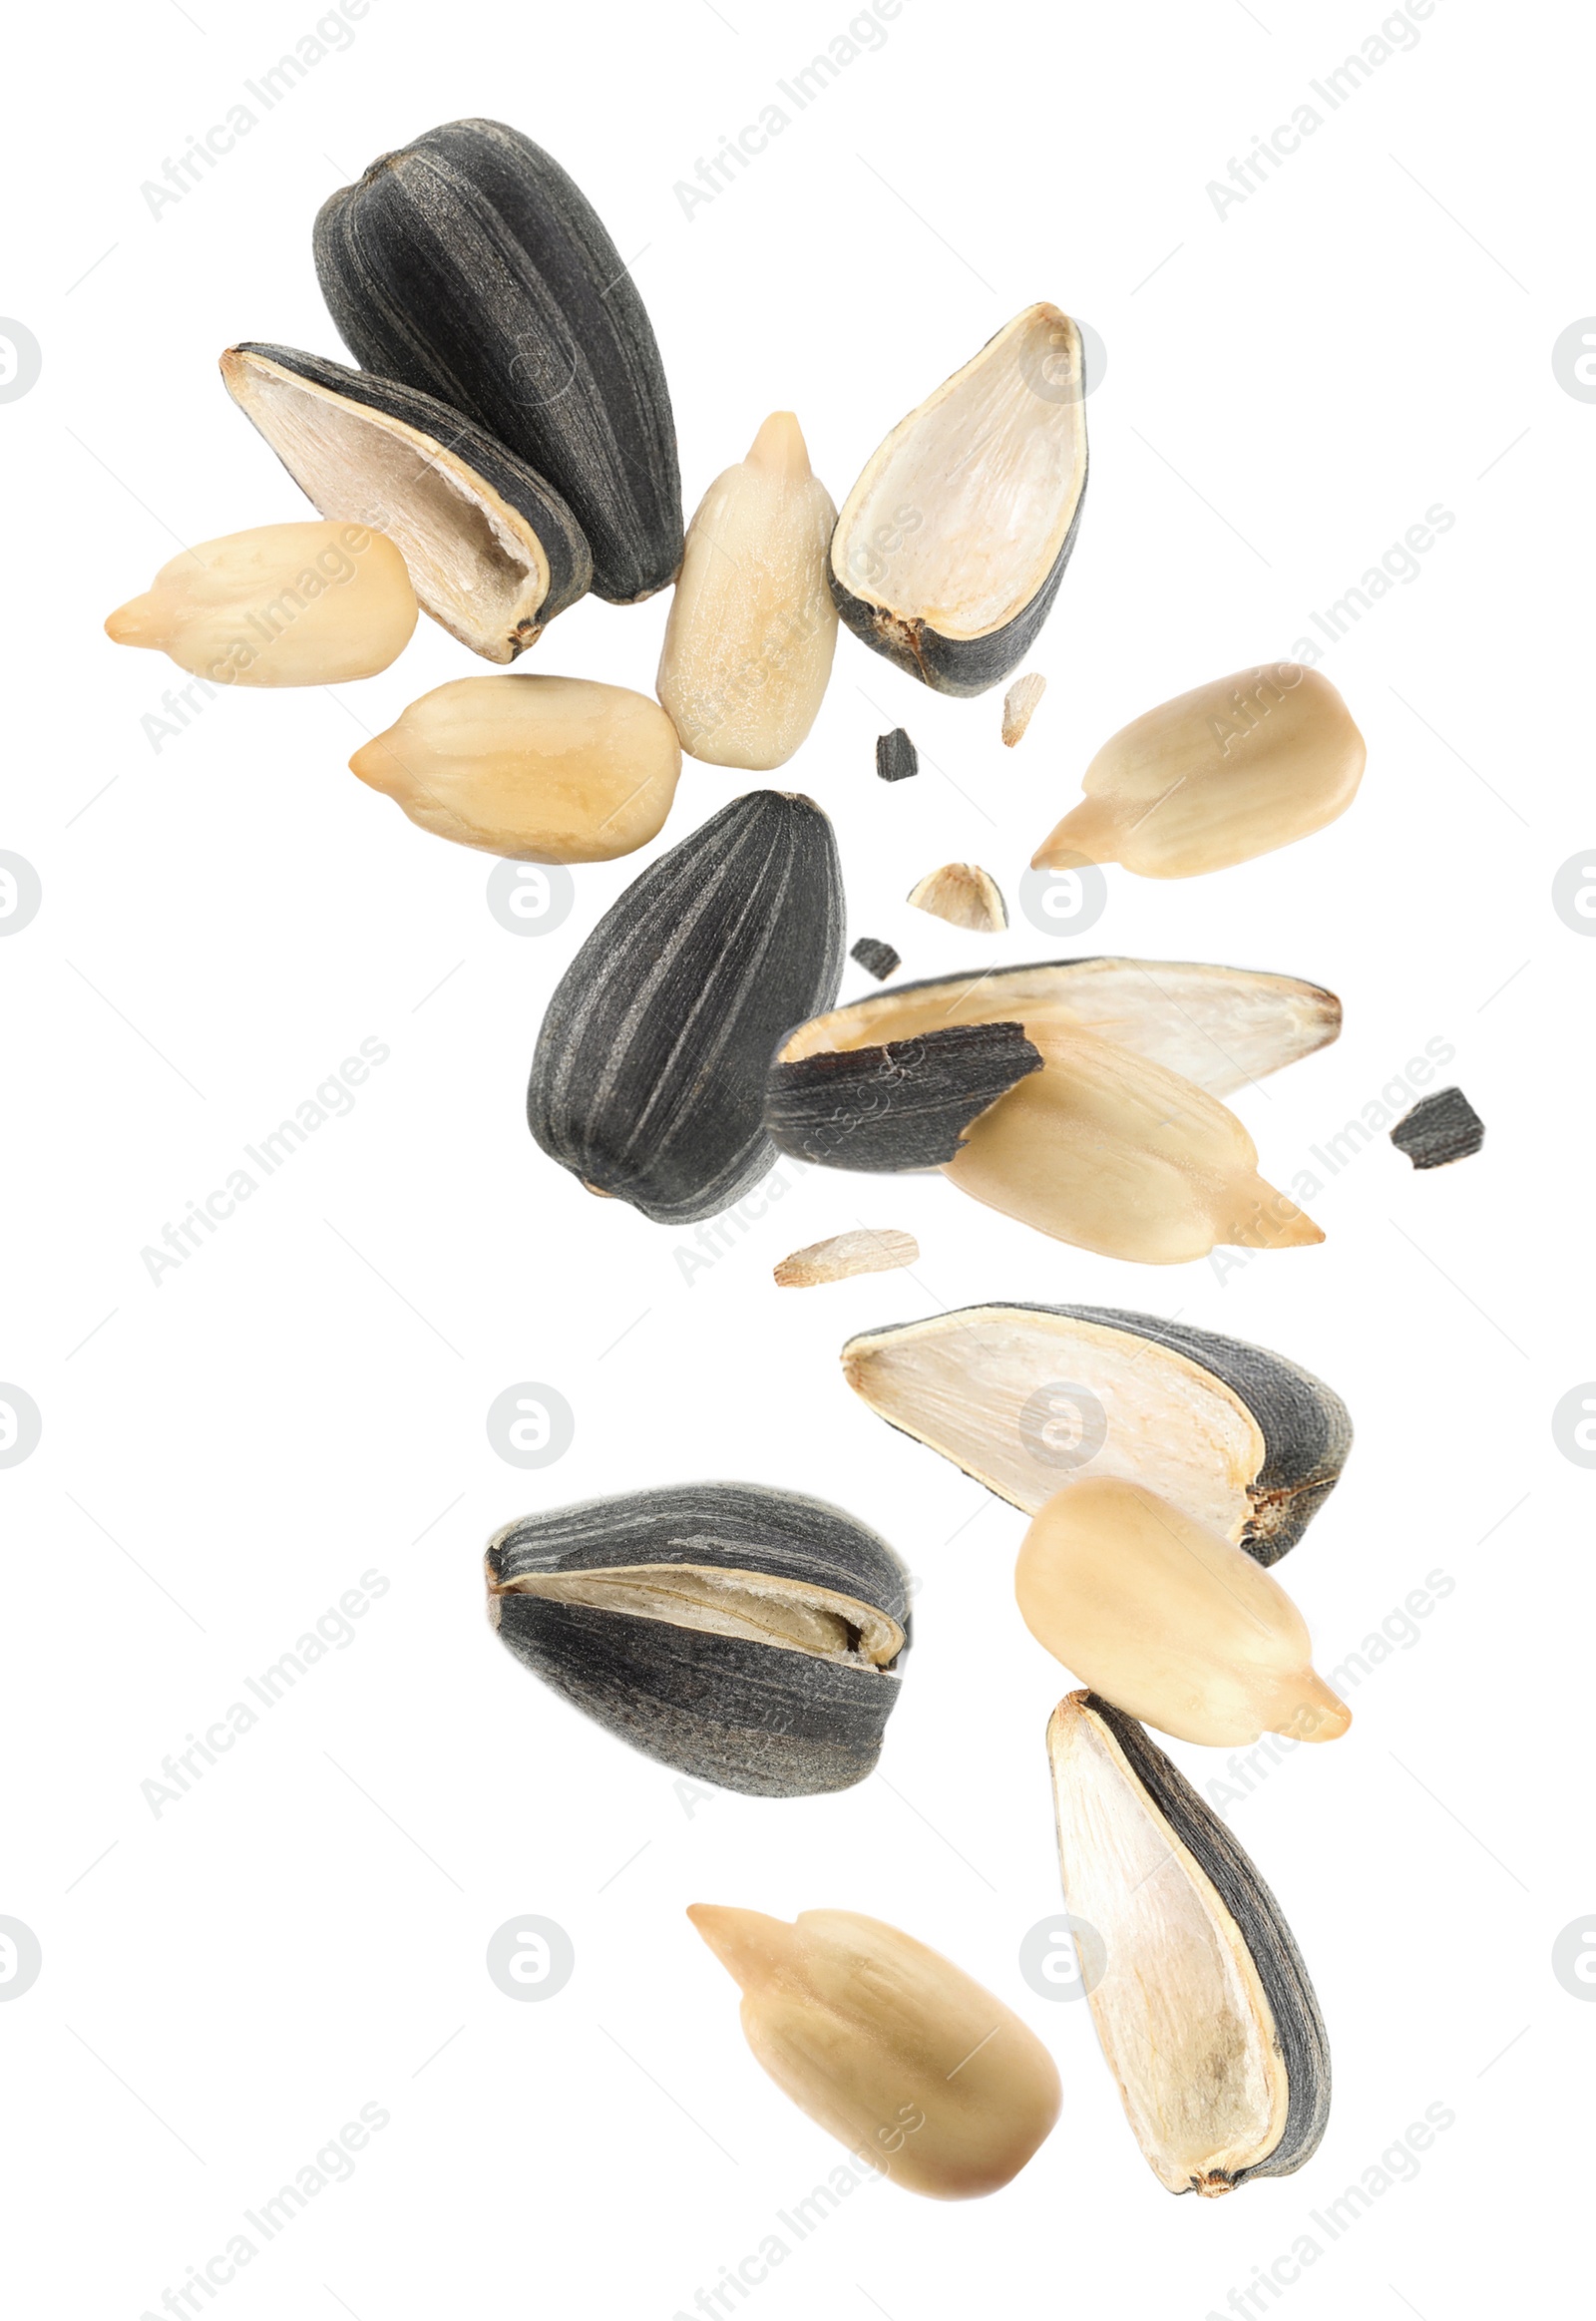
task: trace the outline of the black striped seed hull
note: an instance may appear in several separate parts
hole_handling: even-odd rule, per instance
[[[1089,1693],[1082,1705],[1114,1738],[1132,1774],[1178,1842],[1185,1847],[1214,1886],[1245,1942],[1267,1999],[1287,2077],[1288,2111],[1279,2143],[1264,2158],[1229,2177],[1231,2184],[1296,2172],[1315,2153],[1328,2125],[1331,2097],[1331,2062],[1327,2032],[1305,1963],[1276,1898],[1232,1833],[1136,1721]]]
[[[358,184],[333,193],[315,220],[314,255],[322,291],[342,337],[363,366],[458,406],[553,484],[570,504],[593,549],[595,592],[612,601],[636,601],[667,585],[680,570],[684,539],[677,449],[669,396],[653,330],[630,274],[592,204],[558,163],[522,134],[494,121],[471,119],[445,125],[372,164]]]
[[[713,1216],[743,1197],[771,1167],[777,1150],[762,1126],[766,1070],[777,1041],[793,1024],[833,1003],[842,974],[844,935],[843,879],[828,817],[807,798],[760,790],[736,799],[648,869],[622,895],[583,946],[550,1002],[535,1051],[528,1100],[529,1126],[541,1148],[598,1192],[625,1200],[654,1221],[680,1225]]]
[[[572,1705],[642,1753],[697,1778],[750,1795],[791,1796],[844,1789],[867,1777],[878,1759],[888,1719],[897,1701],[910,1624],[906,1570],[884,1540],[837,1508],[806,1496],[752,1485],[700,1484],[629,1494],[525,1518],[497,1533],[486,1556],[490,1586],[530,1576],[672,1564],[758,1572],[864,1602],[900,1623],[907,1640],[890,1670],[844,1665],[798,1651],[511,1592],[494,1598],[498,1634],[514,1656]]]

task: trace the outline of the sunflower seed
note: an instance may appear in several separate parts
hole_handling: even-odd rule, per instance
[[[1115,958],[1082,958],[918,980],[850,1004],[801,1027],[784,1051],[792,1057],[824,1048],[874,1045],[961,1023],[1018,1019],[1043,1051],[1057,1029],[1082,1029],[1142,1055],[1219,1096],[1267,1076],[1339,1037],[1342,1007],[1333,993],[1295,978],[1220,966]]]
[[[835,997],[843,962],[844,910],[840,867],[831,823],[808,798],[766,791],[751,792],[722,809],[629,886],[586,941],[549,1003],[536,1048],[528,1097],[529,1125],[538,1144],[594,1191],[622,1198],[654,1220],[678,1224],[710,1217],[744,1197],[773,1164],[776,1149],[762,1126],[764,1080],[771,1049],[789,1024]]]
[[[403,556],[421,604],[448,632],[490,661],[509,662],[536,639],[551,619],[586,593],[592,582],[592,554],[572,512],[550,485],[461,413],[409,387],[284,347],[246,342],[224,352],[219,365],[226,389],[309,499],[327,518],[371,518],[375,510]]]
[[[1030,1524],[1015,1567],[1015,1598],[1026,1625],[1041,1644],[1106,1701],[1179,1740],[1231,1747],[1256,1741],[1265,1730],[1309,1741],[1333,1741],[1349,1728],[1352,1713],[1312,1668],[1310,1635],[1297,1609],[1275,1579],[1219,1533],[1141,1485],[1107,1477],[1071,1483],[1049,1500]]]
[[[786,762],[806,738],[818,714],[830,676],[838,622],[826,580],[826,553],[836,509],[813,472],[795,415],[777,411],[763,423],[743,464],[727,470],[711,486],[691,523],[656,679],[658,694],[689,754],[704,762],[765,772]]]
[[[1102,1935],[1107,1969],[1087,1994],[1099,2040],[1142,2153],[1168,2190],[1217,2197],[1252,2179],[1293,2173],[1313,2155],[1328,2124],[1332,2074],[1327,2037],[1309,1975],[1274,1896],[1230,1833],[1136,1723],[1089,1693],[1077,1692],[1061,1702],[1048,1727],[1061,1870],[1068,1907]]]
[[[862,640],[937,691],[977,695],[1006,675],[1027,652],[1050,608],[1074,543],[1088,473],[1080,336],[1076,324],[1052,305],[1039,303],[1026,308],[893,430],[870,460],[843,507],[831,547],[831,584],[843,618]]]
[[[792,1924],[745,1909],[695,1904],[687,1916],[742,1990],[741,2025],[755,2058],[791,2101],[860,2159],[908,2190],[944,2199],[976,2197],[999,2188],[1019,2172],[1051,2131],[1061,2108],[1061,2088],[1053,2061],[1020,2018],[946,1958],[893,1926],[856,1913],[829,1909],[805,1911]]]
[[[1008,1502],[1033,1515],[1067,1482],[1109,1476],[1141,1484],[1269,1566],[1291,1550],[1338,1480],[1352,1444],[1352,1424],[1343,1400],[1318,1378],[1278,1354],[1198,1328],[1111,1309],[992,1303],[866,1332],[847,1341],[841,1359],[848,1384],[887,1422],[945,1457]]]
[[[492,120],[468,119],[444,125],[371,164],[358,184],[333,193],[316,218],[313,249],[322,291],[342,338],[365,369],[424,391],[465,413],[554,487],[571,508],[592,549],[595,592],[612,601],[638,601],[669,583],[681,566],[683,535],[675,430],[654,334],[627,266],[587,197],[554,159],[521,134]]]
[[[566,864],[608,860],[628,854],[657,834],[673,801],[682,757],[671,722],[657,703],[629,690],[584,679],[538,674],[456,679],[411,703],[394,726],[366,743],[349,761],[357,778],[394,799],[411,820],[435,835],[511,859]]]
[[[839,1509],[805,1496],[750,1484],[702,1483],[627,1494],[522,1518],[497,1532],[486,1553],[490,1621],[513,1654],[575,1707],[644,1753],[695,1777],[747,1794],[793,1796],[850,1787],[873,1771],[899,1688],[910,1633],[906,1571],[885,1541]]]
[[[106,634],[120,644],[165,651],[179,666],[217,685],[280,687],[346,682],[379,673],[398,656],[414,631],[417,601],[400,552],[383,534],[359,525],[326,522],[271,525],[197,544],[162,568],[148,591],[120,606],[105,621]]]
[[[1115,863],[1152,878],[1183,878],[1238,864],[1286,846],[1326,826],[1350,807],[1364,772],[1367,747],[1338,690],[1318,671],[1283,662],[1210,682],[1147,712],[1110,738],[1094,757],[1082,779],[1085,800],[1061,820],[1032,857],[1032,868],[1075,868],[1082,862]]]

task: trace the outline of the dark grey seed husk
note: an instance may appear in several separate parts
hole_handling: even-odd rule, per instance
[[[875,1172],[897,1172],[941,1166],[955,1158],[972,1123],[1020,1079],[1041,1068],[1043,1058],[1016,1022],[953,1027],[912,1039],[867,1048],[825,1051],[797,1061],[772,1063],[765,1102],[765,1125],[781,1150],[821,1165]]]
[[[1085,494],[1084,479],[1068,531],[1044,581],[1023,608],[1004,626],[975,638],[948,639],[917,617],[908,619],[854,596],[828,562],[828,580],[841,619],[862,642],[934,690],[958,698],[973,698],[987,691],[1010,673],[1026,655],[1052,609],[1076,540]]]
[[[901,964],[901,957],[892,946],[880,940],[864,937],[855,942],[849,955],[879,980],[888,979]]]
[[[800,1494],[749,1485],[706,1483],[629,1494],[520,1519],[495,1535],[485,1560],[491,1590],[523,1577],[673,1564],[766,1574],[854,1599],[894,1619],[905,1633],[905,1646],[886,1668],[852,1666],[800,1651],[512,1592],[490,1596],[498,1634],[515,1656],[573,1705],[643,1753],[698,1778],[747,1794],[785,1796],[826,1792],[853,1785],[873,1771],[899,1688],[910,1628],[907,1572],[885,1541],[839,1509]]]
[[[764,790],[735,799],[629,885],[585,943],[552,997],[538,1038],[528,1095],[529,1126],[539,1145],[597,1192],[621,1198],[659,1223],[689,1223],[714,1215],[744,1197],[774,1163],[776,1148],[762,1126],[765,1075],[772,1049],[787,1029],[835,999],[843,965],[844,905],[840,865],[830,820],[808,798]]]
[[[465,613],[474,595],[469,577],[456,578],[449,596],[428,588],[425,571],[412,553],[405,559],[423,608],[462,641],[496,661],[514,658],[557,614],[588,593],[594,574],[590,547],[574,514],[552,485],[467,416],[418,389],[298,350],[264,342],[241,342],[222,355],[222,375],[230,394],[324,517],[357,519],[389,532],[403,553],[408,552],[407,518],[436,525],[436,504],[447,488],[437,480],[458,466],[535,537],[549,565],[549,585],[540,603],[502,637],[489,634]],[[377,419],[398,423],[391,438],[402,450],[405,464],[376,478],[351,470],[336,494],[313,488],[261,408],[261,394],[286,376]],[[473,550],[483,571],[502,554],[485,521],[478,517],[481,535],[473,540],[462,523],[457,544],[458,560],[468,568]]]
[[[894,782],[917,775],[919,770],[918,750],[904,728],[897,728],[891,733],[878,737],[876,745],[876,768],[878,777],[887,782]]]
[[[1325,2133],[1331,2101],[1331,2063],[1327,2033],[1306,1965],[1274,1894],[1230,1831],[1136,1721],[1091,1694],[1083,1705],[1108,1728],[1154,1807],[1211,1880],[1239,1930],[1257,1969],[1274,2021],[1287,2076],[1288,2110],[1281,2140],[1265,2158],[1228,2179],[1233,2183],[1293,2173],[1311,2157]]]
[[[984,1354],[984,1324],[1000,1325],[1004,1316],[1034,1314],[1086,1323],[1171,1352],[1215,1377],[1247,1409],[1264,1439],[1263,1458],[1245,1486],[1250,1511],[1238,1542],[1260,1565],[1273,1566],[1295,1546],[1338,1481],[1355,1440],[1351,1416],[1342,1397],[1314,1374],[1281,1354],[1195,1327],[1130,1311],[1009,1301],[951,1311],[931,1322],[897,1323],[854,1336],[843,1348],[845,1372],[850,1364],[903,1334],[931,1329],[967,1332],[973,1359]],[[944,1455],[1017,1505],[1033,1508],[1067,1479],[1062,1471],[1045,1477],[1045,1492],[1034,1500],[977,1470],[947,1437],[948,1411],[940,1394],[925,1406],[923,1428],[897,1424],[867,1392],[865,1398],[890,1425]],[[1078,1352],[1062,1374],[1093,1383]],[[1178,1408],[1178,1388],[1173,1388],[1169,1407]],[[980,1388],[972,1385],[972,1403],[979,1406]]]
[[[421,389],[463,410],[552,483],[571,505],[594,553],[594,590],[611,601],[637,601],[669,583],[679,571],[684,543],[678,461],[670,402],[655,337],[631,274],[591,203],[559,164],[521,133],[491,120],[467,119],[442,126],[371,164],[358,184],[330,195],[316,219],[313,251],[321,287],[340,334],[363,367]]]
[[[1459,1088],[1449,1087],[1423,1097],[1390,1132],[1390,1140],[1420,1170],[1444,1165],[1479,1152],[1484,1140],[1484,1123]]]
[[[1248,1487],[1255,1511],[1239,1544],[1263,1566],[1276,1563],[1295,1546],[1339,1479],[1355,1439],[1350,1412],[1339,1394],[1312,1373],[1281,1354],[1189,1325],[1125,1311],[1063,1306],[1044,1310],[1128,1331],[1169,1348],[1219,1377],[1250,1410],[1265,1438],[1265,1460]]]

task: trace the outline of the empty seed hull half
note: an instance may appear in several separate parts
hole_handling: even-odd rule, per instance
[[[488,660],[507,664],[536,639],[551,619],[589,591],[593,572],[590,548],[570,508],[544,479],[460,412],[415,389],[278,345],[245,342],[224,352],[219,367],[229,393],[322,516],[380,524],[402,553],[421,605],[452,635]]]
[[[742,1198],[773,1164],[776,1149],[763,1126],[764,1085],[770,1054],[787,1026],[835,998],[843,962],[844,904],[836,842],[828,818],[807,798],[759,790],[733,801],[633,881],[585,943],[549,1002],[535,1051],[528,1100],[529,1125],[538,1144],[593,1190],[623,1199],[656,1221],[682,1224],[711,1216]]]
[[[707,1483],[626,1494],[520,1519],[495,1534],[486,1556],[490,1619],[511,1652],[572,1705],[640,1751],[697,1778],[748,1794],[790,1797],[851,1787],[874,1769],[910,1640],[906,1571],[886,1542],[838,1509],[802,1495],[747,1484]]]
[[[1266,1730],[1306,1741],[1335,1741],[1349,1728],[1351,1713],[1312,1668],[1309,1632],[1294,1604],[1271,1574],[1214,1530],[1143,1486],[1107,1477],[1063,1487],[1034,1518],[1019,1552],[1014,1583],[1016,1604],[1035,1638],[1089,1687],[1119,1709],[1181,1740],[1229,1748],[1255,1741]]]
[[[681,566],[683,534],[675,429],[657,343],[630,270],[586,196],[559,164],[524,135],[491,120],[467,119],[442,126],[371,164],[358,184],[333,193],[315,220],[314,255],[322,290],[341,336],[364,368],[421,390],[464,412],[553,486],[573,511],[592,549],[595,591],[611,601],[637,601],[669,583]]]
[[[1080,331],[1056,306],[1038,302],[1020,313],[892,431],[869,462],[843,506],[831,547],[830,580],[842,617],[863,641],[935,689],[956,695],[978,695],[1009,673],[1028,650],[1052,604],[1075,539],[1088,472]]]
[[[1312,1984],[1278,1903],[1230,1832],[1134,1721],[1082,1691],[1061,1702],[1048,1727],[1062,1880],[1069,1910],[1096,1930],[1104,1943],[1105,1967],[1088,1998],[1103,2055],[1117,2083],[1129,2124],[1150,2166],[1169,2191],[1214,2197],[1254,2178],[1291,2174],[1313,2156],[1329,2120],[1331,2069],[1328,2042]]]
[[[1043,1053],[1054,1030],[1085,1030],[1145,1057],[1222,1097],[1316,1051],[1339,1037],[1343,1010],[1334,993],[1299,978],[1214,965],[1107,957],[1033,964],[918,980],[840,1007],[799,1027],[782,1051],[789,1061],[824,1049],[874,1046],[962,1024],[1018,1020]]]
[[[1296,842],[1345,813],[1359,788],[1366,761],[1366,745],[1336,687],[1318,671],[1283,662],[1216,680],[1150,710],[1114,735],[1093,758],[1082,781],[1086,799],[1060,821],[1033,857],[1033,867],[1073,868],[1081,862],[1118,863],[1146,877],[1181,878],[1230,867]]]
[[[1289,1552],[1335,1485],[1353,1443],[1347,1406],[1329,1386],[1281,1355],[1204,1330],[1139,1314],[1087,1307],[988,1304],[864,1333],[849,1340],[841,1356],[847,1382],[886,1422],[946,1457],[1009,1503],[1035,1515],[1060,1488],[1104,1475],[1143,1485],[1268,1566]]]
[[[697,1904],[687,1915],[742,1990],[741,2022],[754,2057],[790,2100],[866,2164],[907,2190],[946,2200],[984,2195],[1009,2182],[1054,2128],[1062,2100],[1056,2068],[1038,2040],[1013,2013],[952,1962],[899,1929],[854,1912],[826,1909],[802,1912],[793,1924],[745,1909]]]

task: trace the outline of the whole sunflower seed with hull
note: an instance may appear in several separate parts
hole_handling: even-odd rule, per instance
[[[832,542],[829,578],[843,620],[870,646],[936,690],[957,695],[979,695],[1010,672],[1027,652],[1052,605],[1074,543],[1086,484],[1087,458],[1081,339],[1077,325],[1055,306],[1039,302],[1022,311],[893,430],[870,460],[843,507]]]
[[[1275,1898],[1229,1831],[1136,1722],[1086,1691],[1062,1701],[1047,1728],[1066,1906],[1104,1939],[1106,1970],[1087,1996],[1097,2034],[1137,2141],[1157,2177],[1171,2192],[1217,2197],[1252,2179],[1292,2174],[1314,2154],[1328,2124],[1332,2080],[1328,2039],[1307,1969]]]
[[[696,1778],[747,1794],[790,1797],[850,1787],[873,1771],[899,1688],[910,1628],[906,1570],[886,1542],[841,1510],[803,1495],[749,1484],[704,1483],[626,1494],[519,1519],[495,1534],[486,1553],[490,1620],[510,1652],[573,1705],[640,1751]]]
[[[1035,1515],[1059,1489],[1080,1478],[1111,1476],[1146,1486],[1269,1567],[1291,1550],[1335,1485],[1352,1445],[1353,1429],[1345,1403],[1327,1384],[1279,1354],[1189,1325],[1094,1307],[992,1303],[862,1333],[846,1342],[841,1360],[848,1384],[889,1424],[944,1456],[1010,1504]]]
[[[553,485],[573,511],[592,549],[595,592],[611,601],[636,602],[668,584],[682,564],[683,526],[674,424],[656,340],[632,276],[593,206],[560,165],[521,133],[491,120],[467,119],[444,125],[371,164],[358,184],[333,193],[315,220],[314,253],[320,285],[340,334],[365,369],[423,390],[462,411]]]
[[[590,547],[572,511],[549,483],[467,417],[427,393],[286,347],[246,341],[223,352],[219,369],[228,392],[322,516],[380,523],[402,553],[422,607],[451,634],[490,661],[509,662],[535,640],[554,617],[588,592],[594,576]]]
[[[844,901],[835,838],[828,818],[808,798],[758,790],[733,801],[633,881],[590,936],[553,994],[540,1031],[529,1086],[528,1117],[536,1141],[594,1191],[621,1198],[660,1223],[685,1223],[709,1217],[744,1197],[773,1164],[776,1149],[762,1123],[766,1067],[784,1027],[836,996],[843,965]]]

